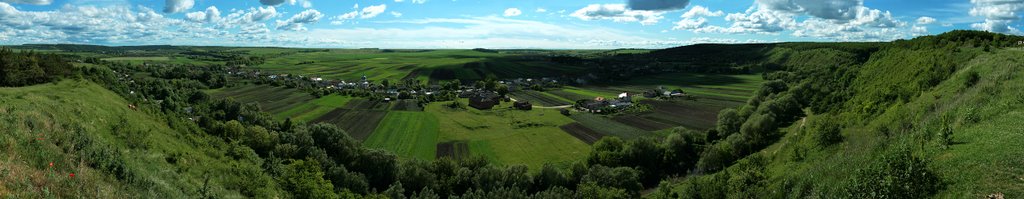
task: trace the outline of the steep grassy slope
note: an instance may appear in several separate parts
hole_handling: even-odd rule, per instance
[[[1024,196],[1024,154],[1018,141],[1024,136],[1020,121],[1024,115],[1024,61],[1024,51],[1018,48],[991,48],[986,46],[1006,45],[992,33],[954,32],[938,36],[891,43],[866,56],[850,49],[778,47],[771,52],[768,61],[782,67],[785,72],[767,74],[772,78],[785,80],[792,89],[777,95],[796,95],[807,116],[781,123],[778,131],[768,131],[781,137],[721,171],[688,177],[673,187],[668,196],[688,198],[702,197],[835,198],[980,198],[992,193],[1003,193],[1008,198]],[[706,150],[736,147],[727,139]],[[702,162],[711,157],[705,153]]]
[[[0,184],[0,196],[18,198],[64,198],[81,197],[104,198],[181,198],[197,196],[242,197],[242,192],[274,196],[279,190],[273,181],[262,172],[258,162],[240,161],[225,155],[228,147],[221,141],[197,134],[183,134],[168,127],[168,124],[188,127],[187,119],[166,120],[146,113],[151,109],[144,105],[136,111],[131,109],[123,98],[89,81],[67,80],[57,83],[15,88],[0,88],[0,128],[5,130],[0,135]],[[236,187],[249,187],[239,191]],[[244,152],[234,154],[250,155]]]

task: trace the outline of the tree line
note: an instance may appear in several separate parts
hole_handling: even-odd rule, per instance
[[[14,87],[19,86],[24,86],[37,84],[51,82],[70,75],[74,70],[72,65],[64,60],[62,56],[55,54],[45,54],[32,51],[24,52],[25,51],[17,52],[8,48],[0,48],[0,86]]]

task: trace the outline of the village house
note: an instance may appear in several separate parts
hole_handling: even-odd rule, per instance
[[[632,97],[627,93],[622,93],[617,98],[609,100],[602,97],[598,97],[592,100],[581,100],[577,102],[576,107],[582,111],[586,112],[597,113],[609,113],[621,109],[627,108],[633,105],[632,101]]]
[[[513,108],[520,110],[532,110],[532,104],[528,101],[518,101],[513,103]]]
[[[469,98],[469,106],[476,108],[480,110],[487,110],[492,108],[500,103],[500,97],[497,93],[485,91],[481,91],[473,94]]]

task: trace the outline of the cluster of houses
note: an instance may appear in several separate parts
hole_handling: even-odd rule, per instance
[[[328,80],[318,77],[309,77],[284,74],[261,75],[259,71],[236,71],[228,73],[238,76],[257,78],[266,78],[272,80],[291,81],[296,80],[314,83],[322,88],[337,90],[356,89],[365,89],[388,96],[383,99],[389,101],[400,98],[409,98],[420,95],[431,95],[442,90],[440,86],[436,85],[427,86],[416,90],[395,86],[388,88],[375,84],[364,75],[360,80],[353,82],[347,82],[343,80]],[[574,107],[580,111],[596,113],[610,113],[633,106],[633,97],[628,93],[622,93],[615,98],[609,99],[601,97],[577,101]],[[498,105],[503,101],[509,101],[507,97],[494,92],[468,86],[461,86],[456,90],[452,91],[460,98],[469,99],[469,106],[481,110],[488,110]],[[512,91],[529,89],[536,86],[546,87],[559,84],[559,79],[553,78],[519,78],[499,81],[497,83],[505,85]],[[642,95],[647,98],[668,98],[689,97],[686,93],[679,89],[670,90],[663,87],[645,91]],[[522,110],[532,110],[532,104],[527,101],[516,101],[511,108]],[[567,80],[577,83],[585,83],[594,78],[594,74]]]
[[[669,90],[664,88],[665,87],[659,87],[656,89],[649,90],[644,92],[644,97],[649,98],[671,98],[688,97],[690,96],[680,89]]]
[[[561,84],[557,78],[544,77],[542,78],[519,78],[506,80],[498,81],[499,84],[503,84],[508,86],[509,90],[515,91],[516,90],[526,90],[536,86],[544,87],[548,87]]]
[[[603,97],[597,97],[592,100],[583,100],[577,101],[575,107],[582,111],[594,113],[609,113],[626,108],[633,105],[632,97],[627,93],[621,93],[617,98],[611,99],[607,99]]]

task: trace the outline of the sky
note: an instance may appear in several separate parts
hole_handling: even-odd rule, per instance
[[[254,0],[0,0],[0,45],[51,43],[91,44],[116,46],[141,45],[263,46],[323,48],[494,48],[591,49],[640,48],[662,48],[701,43],[752,43],[802,41],[888,41],[942,33],[956,29],[969,29],[1021,35],[1021,16],[1024,11],[1024,0]]]

